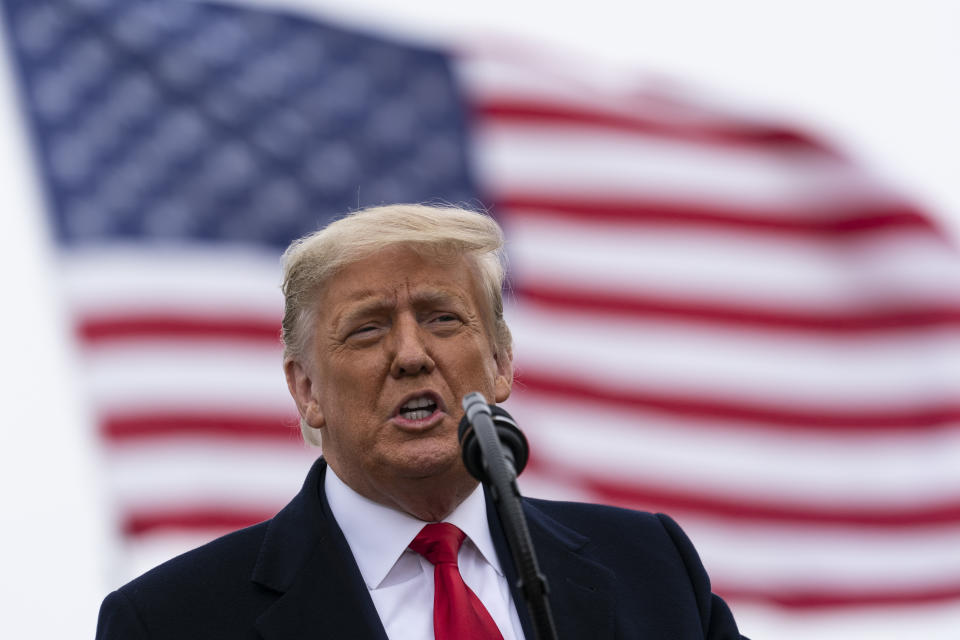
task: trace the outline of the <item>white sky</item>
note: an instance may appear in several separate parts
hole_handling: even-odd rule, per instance
[[[476,41],[495,34],[527,45],[541,45],[628,76],[653,73],[697,87],[703,87],[807,125],[842,144],[945,221],[960,239],[960,84],[956,72],[960,54],[960,3],[949,0],[877,1],[853,0],[773,2],[759,0],[624,2],[605,0],[566,4],[547,0],[488,0],[482,3],[373,0],[289,0],[263,3],[322,10],[326,15],[438,42]],[[13,615],[5,630],[9,637],[92,637],[98,604],[107,590],[105,567],[111,542],[97,491],[96,451],[79,419],[84,409],[71,384],[73,377],[41,213],[41,198],[20,116],[13,99],[11,71],[5,48],[0,63],[0,164],[4,169],[0,192],[0,254],[2,258],[5,312],[1,315],[0,397],[5,424],[0,431],[5,574],[0,600]],[[896,637],[905,630],[892,628],[857,637]],[[836,637],[854,638],[849,627]]]

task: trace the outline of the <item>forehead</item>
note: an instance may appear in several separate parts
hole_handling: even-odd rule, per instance
[[[331,311],[337,314],[343,312],[344,308],[379,301],[383,303],[395,302],[400,297],[409,297],[416,301],[428,302],[452,297],[472,306],[479,306],[476,263],[465,256],[437,258],[423,256],[409,249],[399,248],[388,248],[347,265],[331,278],[321,294],[321,312]]]

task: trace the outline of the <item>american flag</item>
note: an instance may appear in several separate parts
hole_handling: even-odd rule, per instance
[[[274,11],[198,2],[110,0],[3,0],[48,205],[90,406],[103,449],[105,483],[122,537],[115,583],[213,535],[270,517],[295,493],[317,451],[302,444],[280,368],[279,252],[291,239],[359,206],[392,202],[448,202],[489,207],[506,230],[512,278],[507,296],[518,374],[510,409],[531,440],[532,460],[521,481],[526,495],[597,501],[671,513],[693,537],[719,593],[730,601],[747,635],[853,637],[891,614],[920,617],[960,609],[960,257],[939,227],[907,199],[875,180],[841,150],[798,128],[695,95],[644,86],[610,86],[541,59],[489,49],[440,51]],[[931,623],[923,637],[948,633]]]

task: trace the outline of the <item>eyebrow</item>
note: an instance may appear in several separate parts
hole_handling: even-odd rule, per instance
[[[461,305],[467,306],[467,302],[465,298],[454,291],[436,288],[429,288],[424,290],[415,292],[412,296],[414,307],[437,304],[442,304],[452,300],[457,302]]]
[[[371,290],[358,291],[347,307],[335,315],[333,319],[333,327],[337,330],[361,317],[393,307],[396,303],[393,298]],[[356,304],[352,303],[354,299],[359,301]]]
[[[387,296],[382,293],[371,290],[362,290],[355,293],[353,297],[357,301],[355,306],[351,305],[335,316],[333,326],[338,329],[342,328],[365,316],[389,310],[396,306],[396,299],[392,296]],[[440,305],[453,301],[464,307],[468,306],[464,297],[450,290],[435,288],[429,288],[416,292],[412,296],[412,301],[415,308],[434,305]]]

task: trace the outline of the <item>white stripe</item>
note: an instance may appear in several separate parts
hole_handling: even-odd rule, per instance
[[[276,411],[286,414],[295,414],[296,410],[287,390],[282,369],[279,347],[260,346],[247,343],[190,343],[158,340],[112,343],[85,351],[81,364],[83,371],[83,382],[88,388],[94,405],[102,410],[115,410],[175,407],[179,409],[199,408],[262,411]]]
[[[555,197],[572,196],[670,198],[708,202],[720,200],[730,207],[737,204],[776,206],[788,201],[810,205],[865,198],[876,200],[882,191],[860,171],[844,163],[830,160],[819,153],[802,151],[779,151],[774,153],[749,149],[696,146],[655,137],[586,128],[574,125],[540,125],[488,122],[477,129],[475,158],[480,181],[496,195],[523,192],[551,193]]]
[[[590,291],[622,293],[641,292],[676,299],[722,304],[751,303],[769,307],[807,311],[822,309],[838,311],[860,305],[917,301],[956,300],[960,297],[960,257],[932,239],[918,234],[882,235],[863,242],[828,245],[782,239],[756,240],[732,233],[593,226],[554,219],[512,218],[506,224],[513,277],[519,282],[561,284]]]
[[[744,123],[727,116],[722,119],[717,110],[707,111],[684,96],[682,100],[666,101],[662,92],[645,91],[646,79],[630,69],[630,85],[624,85],[622,77],[606,77],[601,74],[605,71],[591,65],[585,74],[571,73],[571,64],[576,65],[579,58],[569,57],[561,62],[554,55],[549,59],[534,59],[538,51],[528,52],[531,56],[502,55],[498,50],[454,59],[453,68],[471,102],[476,104],[491,100],[532,101],[566,107],[574,107],[627,118],[648,118],[678,126],[710,122],[717,124],[735,125]]]
[[[734,602],[733,608],[740,632],[745,636],[756,639],[767,638],[779,640],[899,640],[915,638],[926,640],[957,640],[956,630],[960,628],[960,606],[955,602],[933,604],[880,607],[851,607],[838,610],[798,612],[748,603]]]
[[[827,589],[852,594],[956,586],[960,580],[960,526],[902,530],[890,532],[777,526],[758,526],[730,525],[683,516],[680,523],[697,548],[713,580],[728,586],[754,590]]]
[[[848,408],[879,411],[886,407],[903,410],[929,403],[948,403],[960,398],[960,333],[925,331],[882,333],[860,336],[765,332],[752,330],[603,316],[589,313],[538,309],[536,305],[520,302],[507,306],[505,313],[514,338],[514,358],[519,371],[545,372],[615,390],[641,390],[656,393],[742,401],[799,410]]]
[[[567,472],[586,474],[617,484],[641,483],[691,495],[714,496],[730,500],[760,501],[774,505],[834,509],[840,512],[865,508],[913,509],[942,500],[958,501],[960,492],[960,424],[935,434],[911,432],[869,436],[758,430],[700,420],[672,419],[659,413],[617,410],[600,404],[578,403],[536,394],[519,386],[505,406],[528,436],[533,454],[544,465],[556,465],[557,479]],[[542,496],[581,499],[587,494],[573,495],[561,486],[562,493],[537,493]],[[538,491],[551,490],[540,483]]]
[[[260,316],[276,316],[278,324],[283,310],[283,300],[279,287],[281,277],[278,255],[265,251],[204,247],[148,248],[110,245],[81,250],[66,250],[61,259],[65,291],[70,307],[80,315],[90,312],[102,314],[116,310],[161,309],[172,303],[199,314],[254,313]]]
[[[172,438],[140,443],[128,443],[107,448],[104,454],[105,477],[120,512],[148,512],[152,510],[183,509],[198,506],[254,509],[260,507],[272,512],[278,510],[297,493],[311,464],[320,454],[319,449],[309,447],[295,438],[283,443],[233,442],[226,438],[200,439],[180,439]]]
[[[755,108],[741,100],[731,101],[729,96],[699,87],[684,86],[681,93],[673,82],[666,84],[657,75],[649,76],[632,67],[621,69],[593,64],[581,57],[558,51],[545,52],[539,49],[504,50],[503,43],[477,42],[467,55],[454,59],[453,70],[473,103],[502,99],[528,101],[580,108],[623,117],[648,119],[678,127],[704,126],[742,128],[770,126],[783,127],[784,121],[771,121],[769,110]]]

